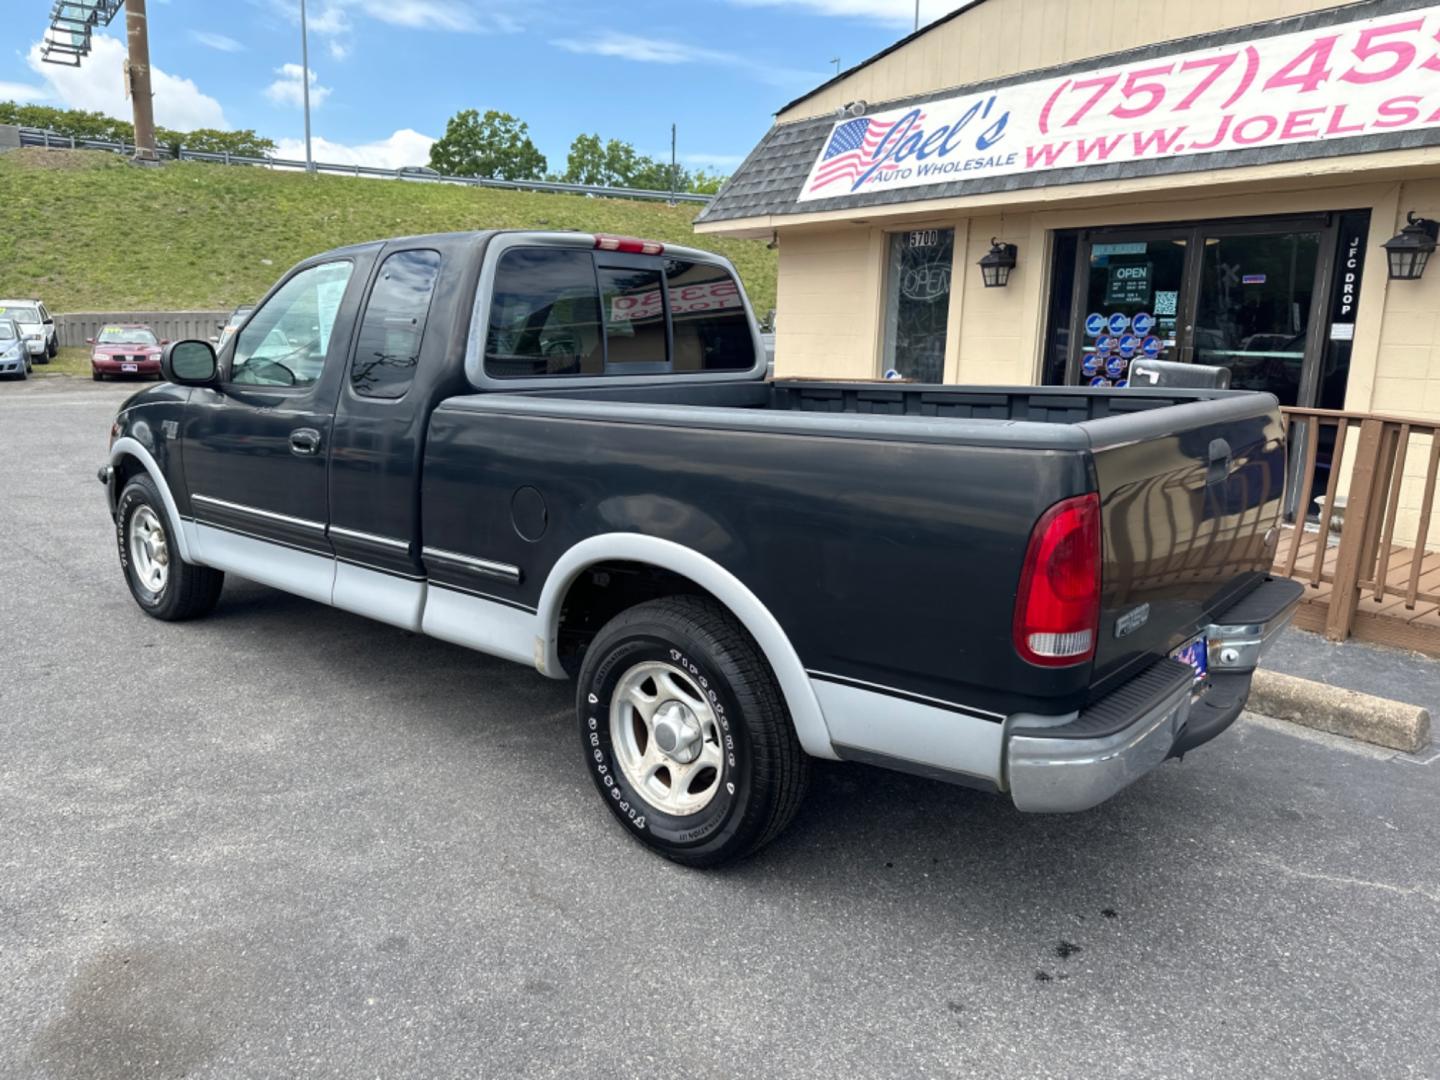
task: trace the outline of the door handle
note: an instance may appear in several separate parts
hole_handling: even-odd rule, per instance
[[[289,438],[290,446],[292,453],[302,456],[312,456],[319,452],[321,445],[321,435],[317,430],[310,428],[300,428],[291,432]]]
[[[1232,452],[1227,440],[1218,437],[1210,442],[1208,452],[1208,462],[1206,472],[1206,485],[1208,486],[1224,482],[1230,474],[1232,461]]]

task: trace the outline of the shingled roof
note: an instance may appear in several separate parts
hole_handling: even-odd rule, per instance
[[[838,117],[829,115],[773,126],[717,196],[696,219],[697,226],[742,219],[811,214],[1073,184],[1188,173],[1289,161],[1325,158],[1440,145],[1440,127],[1210,153],[1027,172],[798,202],[804,181]],[[954,96],[982,94],[1025,82],[1253,39],[1254,25],[1159,44],[981,83],[949,88],[920,96],[868,104],[868,113],[925,104]],[[1305,30],[1418,7],[1434,0],[1375,0],[1277,21],[1276,34]]]

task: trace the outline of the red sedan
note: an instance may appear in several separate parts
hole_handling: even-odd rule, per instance
[[[169,342],[158,340],[151,327],[138,324],[119,324],[104,327],[98,338],[86,340],[92,347],[92,378],[99,382],[108,376],[133,375],[159,376],[162,347]]]

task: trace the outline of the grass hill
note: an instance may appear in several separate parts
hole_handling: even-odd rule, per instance
[[[40,296],[53,311],[152,309],[224,309],[258,299],[290,265],[315,253],[346,244],[398,235],[500,227],[521,227],[617,233],[692,245],[723,253],[736,264],[758,313],[774,306],[776,259],[762,243],[695,236],[690,225],[700,206],[686,203],[672,208],[659,203],[282,172],[256,167],[171,162],[158,169],[142,169],[104,152],[27,149],[0,154],[0,295]]]

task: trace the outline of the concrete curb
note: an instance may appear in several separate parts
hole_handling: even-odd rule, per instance
[[[1260,669],[1255,674],[1247,707],[1251,711],[1330,733],[1350,737],[1410,754],[1424,749],[1430,742],[1430,717],[1427,709],[1271,671]]]

